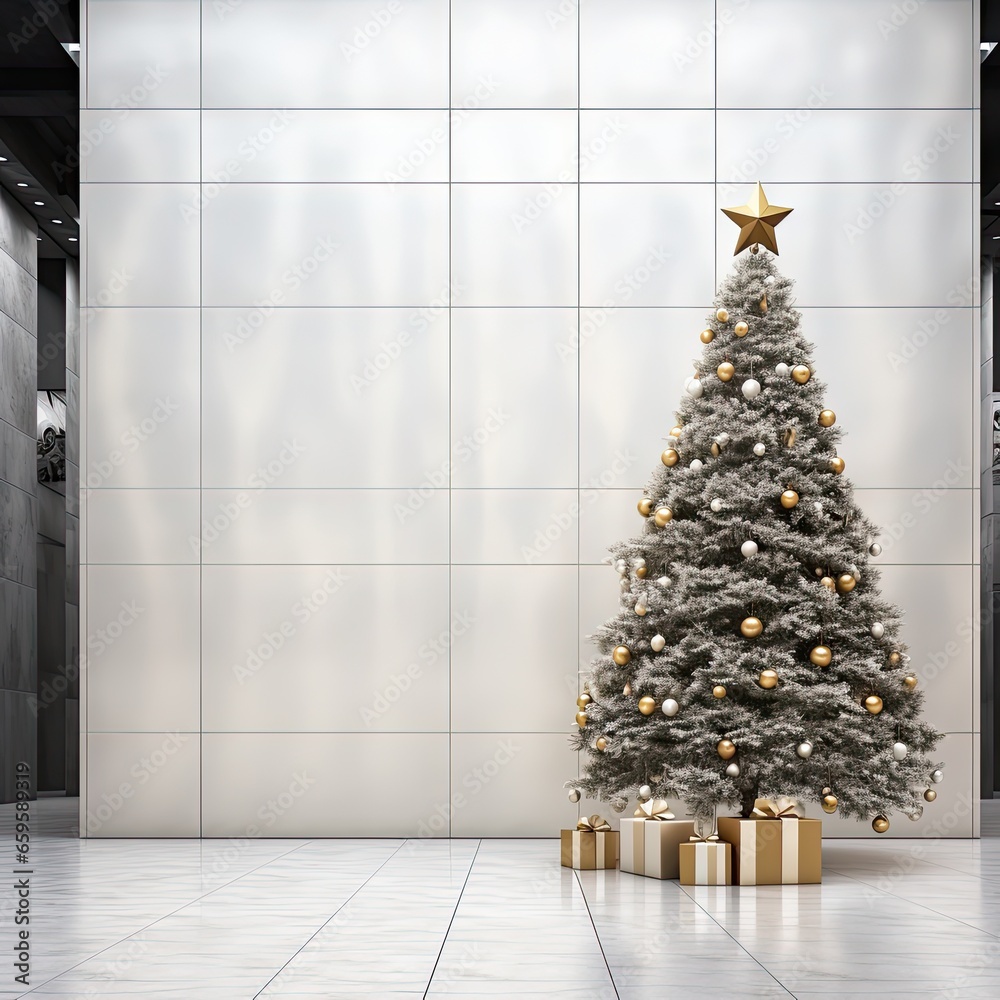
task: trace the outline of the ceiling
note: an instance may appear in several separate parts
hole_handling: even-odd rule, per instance
[[[40,257],[78,256],[79,249],[79,67],[79,0],[0,0],[0,69],[0,158],[0,186],[37,220]],[[76,45],[75,53],[66,50]]]

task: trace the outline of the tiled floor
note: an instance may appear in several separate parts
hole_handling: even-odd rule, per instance
[[[576,872],[560,868],[555,840],[81,841],[69,835],[65,799],[36,803],[32,852],[31,997],[149,997],[236,1000],[287,998],[552,997],[593,1000],[660,998],[843,997],[889,1000],[1000,998],[1000,841],[826,841],[823,886],[691,889],[613,872]],[[1,997],[20,996],[11,973],[13,876],[7,875],[0,889]],[[13,872],[10,807],[0,807],[0,864]]]

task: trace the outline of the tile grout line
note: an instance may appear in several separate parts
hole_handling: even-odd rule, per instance
[[[57,980],[115,947],[143,933],[168,918],[247,877],[313,843],[309,840],[273,858],[194,898],[189,900],[172,910],[149,922],[137,930],[108,945],[32,988],[22,995],[27,996]]]
[[[307,939],[271,977],[266,981],[262,987],[253,994],[252,1000],[261,996],[271,983],[275,981],[281,974],[294,960],[329,924],[369,883],[403,848],[409,842],[404,838],[399,845],[351,894]]]
[[[612,971],[592,912],[590,907],[589,902],[577,869],[572,869],[572,873],[579,890],[587,912],[594,934],[608,973],[612,988],[616,998],[620,998],[617,984]]]
[[[455,917],[457,913],[480,850],[483,843],[483,839],[478,839],[475,852],[470,863],[469,868],[461,889],[452,914],[445,932],[425,989],[422,996],[426,1000],[442,955],[448,940]]]

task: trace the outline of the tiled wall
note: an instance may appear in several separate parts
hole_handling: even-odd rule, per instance
[[[928,0],[902,19],[891,4],[864,0],[406,0],[370,3],[308,0],[88,0],[85,43],[84,272],[84,484],[84,642],[113,625],[117,636],[87,657],[85,817],[91,835],[550,834],[576,814],[560,786],[577,765],[567,746],[579,667],[592,655],[584,636],[617,606],[616,577],[600,563],[609,542],[638,529],[634,499],[662,448],[715,286],[729,268],[735,232],[717,208],[742,202],[758,175],[795,214],[779,229],[782,268],[798,281],[798,301],[848,441],[843,452],[866,509],[899,538],[885,541],[885,590],[909,609],[908,637],[929,694],[927,715],[946,731],[947,780],[934,811],[950,825],[894,823],[892,832],[971,834],[976,783],[977,432],[977,12],[970,0]],[[133,448],[122,443],[129,426],[146,418],[151,431]],[[833,821],[832,834],[868,831]]]

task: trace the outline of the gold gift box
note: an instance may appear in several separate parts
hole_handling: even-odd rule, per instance
[[[723,841],[690,841],[679,846],[679,861],[680,885],[731,885],[733,880],[732,864],[733,852],[732,844]]]
[[[583,870],[606,869],[616,869],[619,850],[619,833],[610,829],[609,825],[605,823],[588,824],[586,820],[582,820],[581,825],[576,830],[560,830],[561,852],[561,866]]]
[[[690,839],[694,832],[694,821],[669,819],[663,820],[641,817],[621,820],[621,871],[658,879],[675,879],[679,877],[679,848]]]
[[[782,817],[777,822],[781,823],[782,867],[781,883],[786,884],[816,884],[822,881],[822,822],[816,819]]]
[[[792,800],[758,800],[755,809],[756,815],[750,818],[723,817],[718,820],[719,838],[733,845],[733,867],[734,883],[742,885],[765,884],[813,884],[822,882],[822,821],[799,817],[793,811],[795,807]]]

